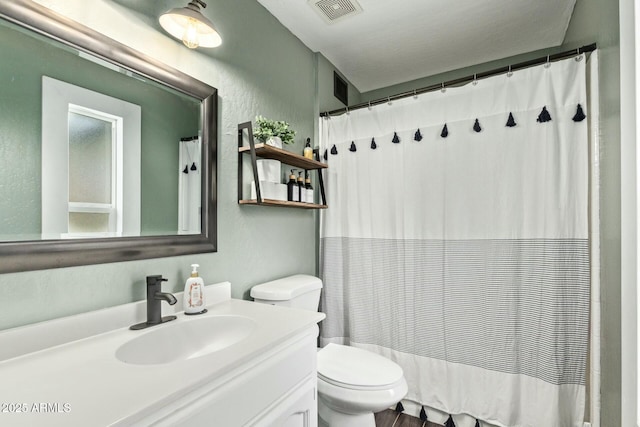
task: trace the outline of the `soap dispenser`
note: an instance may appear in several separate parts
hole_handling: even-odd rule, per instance
[[[306,144],[303,150],[303,157],[307,158],[308,159],[313,159],[313,149],[310,144],[311,141],[310,138],[307,138],[306,140]]]
[[[291,169],[291,174],[289,177],[289,181],[287,184],[287,200],[290,201],[298,202],[299,200],[299,195],[298,188],[296,180],[296,177],[294,173],[294,169]]]
[[[311,179],[310,179],[308,171],[305,171],[305,190],[306,195],[305,199],[307,203],[313,203],[314,201],[314,195],[313,188],[311,184]]]
[[[183,298],[184,313],[188,315],[201,314],[206,312],[204,290],[204,281],[199,275],[197,270],[199,266],[198,264],[191,264],[192,270],[191,275],[186,281]]]
[[[306,202],[306,195],[304,179],[302,175],[303,171],[297,172],[299,173],[297,183],[298,187],[297,192],[298,190],[298,201],[303,203]]]

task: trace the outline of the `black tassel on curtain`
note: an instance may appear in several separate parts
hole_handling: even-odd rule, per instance
[[[420,420],[424,422],[428,421],[428,418],[424,406],[422,406],[419,417],[420,417]]]
[[[572,120],[575,122],[579,122],[583,121],[586,117],[582,108],[580,104],[578,104],[576,113],[573,117]]]
[[[551,115],[550,114],[546,108],[546,106],[544,106],[542,110],[537,119],[537,122],[542,123],[552,121]]]
[[[447,137],[449,133],[448,131],[447,124],[445,124],[443,128],[440,136],[443,138],[445,138]]]

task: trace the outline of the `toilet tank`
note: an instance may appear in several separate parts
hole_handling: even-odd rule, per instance
[[[322,282],[319,278],[309,275],[297,274],[257,285],[251,288],[250,295],[254,298],[255,302],[296,308],[314,311],[318,310]]]

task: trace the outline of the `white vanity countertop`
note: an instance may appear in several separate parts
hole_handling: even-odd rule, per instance
[[[197,317],[223,315],[247,316],[258,324],[249,337],[225,349],[190,360],[158,365],[134,365],[121,362],[114,356],[118,347],[131,339],[165,325],[161,325],[139,331],[122,328],[5,360],[0,362],[0,426],[97,426],[130,425],[142,415],[151,413],[179,397],[217,379],[276,345],[312,327],[324,318],[324,314],[278,307],[231,299],[208,307],[209,312]],[[195,317],[177,313],[178,319],[167,324],[188,321]],[[27,413],[15,413],[21,409]]]

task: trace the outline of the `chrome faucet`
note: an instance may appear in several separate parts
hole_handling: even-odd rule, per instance
[[[147,321],[130,326],[130,330],[138,330],[153,326],[176,319],[176,315],[161,317],[161,302],[165,301],[170,305],[176,304],[177,300],[173,294],[160,291],[162,282],[167,280],[160,275],[146,276],[147,288]]]

